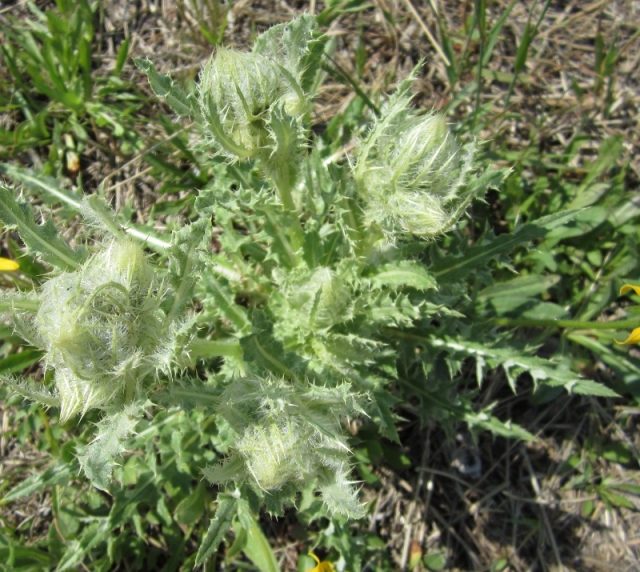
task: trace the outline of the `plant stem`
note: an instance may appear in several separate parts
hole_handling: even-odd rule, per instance
[[[190,343],[187,350],[192,353],[194,357],[206,358],[219,357],[242,357],[242,350],[238,338],[229,338],[218,340],[210,340],[199,338],[195,338]]]
[[[292,170],[288,164],[272,164],[270,157],[263,157],[262,162],[276,189],[284,210],[291,214],[291,225],[287,225],[288,237],[292,250],[292,262],[293,266],[297,265],[299,258],[296,254],[303,249],[304,241],[304,233],[299,218],[299,213],[293,198],[293,186],[295,182],[297,169]]]
[[[492,320],[495,325],[507,327],[523,326],[526,327],[549,327],[571,329],[584,329],[615,330],[634,328],[640,326],[640,319],[631,319],[608,322],[597,322],[573,320],[535,319],[511,319],[500,318]]]
[[[292,220],[292,224],[288,227],[290,240],[296,260],[297,265],[297,253],[303,248],[304,242],[304,233],[299,219],[299,215],[294,202],[291,190],[291,186],[289,180],[282,178],[278,178],[281,180],[276,180],[276,185],[280,199],[286,211],[293,215]]]
[[[35,300],[19,299],[5,299],[0,301],[0,312],[15,309],[28,311],[36,313],[39,308],[39,302]]]

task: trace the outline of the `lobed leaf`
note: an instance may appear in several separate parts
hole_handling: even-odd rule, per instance
[[[238,499],[229,495],[224,494],[220,494],[218,498],[218,505],[214,519],[210,523],[209,527],[196,556],[196,566],[200,565],[214,553],[224,538],[225,534],[229,531],[232,525],[233,519],[237,511]]]
[[[572,220],[580,213],[582,209],[573,209],[543,217],[531,223],[525,224],[510,234],[504,234],[494,237],[468,248],[461,256],[448,256],[437,261],[429,269],[434,276],[440,281],[457,282],[466,277],[476,269],[486,266],[489,261],[498,257],[509,253],[518,246],[525,244],[534,239],[542,237],[554,229],[559,227]]]
[[[59,269],[69,271],[78,270],[86,257],[84,249],[77,251],[72,250],[58,235],[53,223],[50,219],[42,225],[38,225],[34,222],[32,209],[28,202],[18,201],[14,198],[13,190],[4,184],[0,182],[0,220],[6,227],[17,230],[30,253],[35,253],[46,262]]]
[[[179,115],[185,117],[191,117],[194,113],[194,106],[191,97],[184,92],[181,88],[176,85],[170,76],[159,74],[153,63],[149,59],[133,58],[136,66],[146,74],[148,78],[150,86],[156,95],[166,100],[167,104]]]
[[[139,420],[137,406],[128,406],[125,410],[106,416],[98,425],[98,431],[93,441],[78,455],[78,459],[85,474],[94,486],[102,490],[107,491],[110,484],[114,465],[118,457],[126,450],[125,445],[126,441],[133,432]]]

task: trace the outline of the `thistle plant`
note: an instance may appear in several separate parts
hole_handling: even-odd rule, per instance
[[[82,211],[97,237],[92,252],[72,249],[56,235],[53,224],[35,225],[32,210],[6,187],[0,188],[0,222],[19,232],[27,249],[53,268],[39,290],[4,296],[0,304],[20,335],[44,352],[43,369],[54,373],[53,390],[9,377],[3,381],[25,396],[59,408],[62,422],[95,409],[103,413],[94,442],[78,453],[86,474],[97,487],[112,490],[111,467],[118,462],[143,413],[150,415],[159,408],[204,409],[223,438],[218,440],[218,460],[202,469],[202,475],[219,488],[217,511],[195,562],[200,564],[215,550],[235,519],[248,530],[247,516],[265,506],[273,515],[295,505],[312,517],[359,518],[367,512],[351,472],[350,435],[344,423],[351,418],[374,424],[382,438],[398,441],[396,410],[410,402],[423,423],[436,417],[448,428],[458,423],[512,437],[532,438],[525,430],[472,405],[472,392],[458,385],[457,373],[465,360],[474,359],[479,384],[486,368],[502,367],[515,390],[518,376],[528,371],[536,384],[560,385],[577,392],[607,394],[607,390],[531,354],[535,351],[493,327],[488,296],[475,295],[492,285],[491,263],[508,264],[508,252],[574,217],[575,210],[526,224],[507,237],[486,233],[472,246],[463,234],[451,233],[472,201],[502,182],[507,173],[487,167],[474,142],[458,142],[442,114],[414,110],[410,90],[420,68],[401,84],[380,113],[360,135],[354,156],[337,163],[332,142],[311,136],[311,112],[325,41],[309,14],[262,33],[249,53],[219,47],[204,67],[196,93],[186,94],[170,77],[160,75],[148,60],[136,60],[155,90],[179,115],[192,117],[203,132],[197,150],[211,158],[209,184],[197,190],[192,221],[161,243],[167,255],[154,260],[120,225],[116,215],[95,195],[86,199]],[[207,365],[205,375],[191,368],[199,358]]]

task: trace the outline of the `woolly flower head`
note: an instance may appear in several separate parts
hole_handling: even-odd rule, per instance
[[[462,148],[450,132],[443,115],[432,112],[420,117],[410,107],[411,98],[407,93],[413,77],[403,82],[385,110],[359,148],[355,172],[358,193],[365,202],[364,212],[366,224],[377,224],[390,235],[409,234],[425,237],[432,237],[447,231],[461,214],[470,197],[464,195],[462,187],[471,165],[472,147]]]
[[[204,68],[201,76],[199,101],[201,112],[205,120],[205,127],[212,137],[213,141],[223,153],[231,158],[247,158],[255,156],[265,147],[269,136],[265,123],[267,113],[270,107],[277,99],[281,92],[279,71],[275,65],[258,54],[240,52],[219,47]]]
[[[314,484],[329,511],[359,518],[363,511],[351,482],[347,479],[348,471],[348,448],[340,422],[341,418],[360,410],[355,397],[346,384],[335,388],[305,387],[282,380],[235,379],[222,394],[217,412],[226,419],[239,436],[234,445],[234,453],[223,463],[205,470],[205,476],[212,482],[220,484],[234,481],[237,485],[245,480],[268,492],[281,491],[292,493]]]
[[[322,267],[311,270],[305,269],[298,269],[288,272],[275,272],[278,285],[278,291],[273,298],[274,303],[288,319],[283,323],[277,324],[277,333],[286,336],[287,332],[294,331],[300,332],[304,336],[349,320],[352,316],[353,295],[348,283],[340,274],[326,267]]]
[[[139,388],[144,377],[155,368],[150,358],[160,343],[163,330],[163,315],[159,307],[163,294],[163,286],[157,283],[154,271],[139,246],[127,239],[112,241],[101,251],[90,258],[78,272],[65,272],[45,282],[40,295],[40,307],[34,323],[35,337],[46,352],[45,366],[55,368],[55,381],[61,403],[61,420],[66,420],[78,412],[124,402],[125,398],[133,396]]]

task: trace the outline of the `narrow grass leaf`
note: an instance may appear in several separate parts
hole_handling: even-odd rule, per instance
[[[3,503],[14,501],[41,491],[45,488],[55,485],[67,485],[77,472],[78,468],[66,463],[57,463],[43,472],[33,474],[9,491],[2,499]]]
[[[130,43],[130,38],[126,38],[121,44],[118,50],[114,72],[114,75],[120,75],[125,63],[128,56]]]
[[[506,296],[513,297],[526,297],[535,296],[544,292],[559,282],[561,278],[559,275],[550,275],[546,276],[536,275],[530,275],[520,277],[488,287],[478,293],[478,298],[484,298],[489,299],[498,297],[499,298]]]
[[[503,10],[501,15],[491,30],[482,58],[482,68],[486,67],[490,60],[493,50],[502,30],[507,18],[518,1],[519,0],[512,0],[505,10]]]

